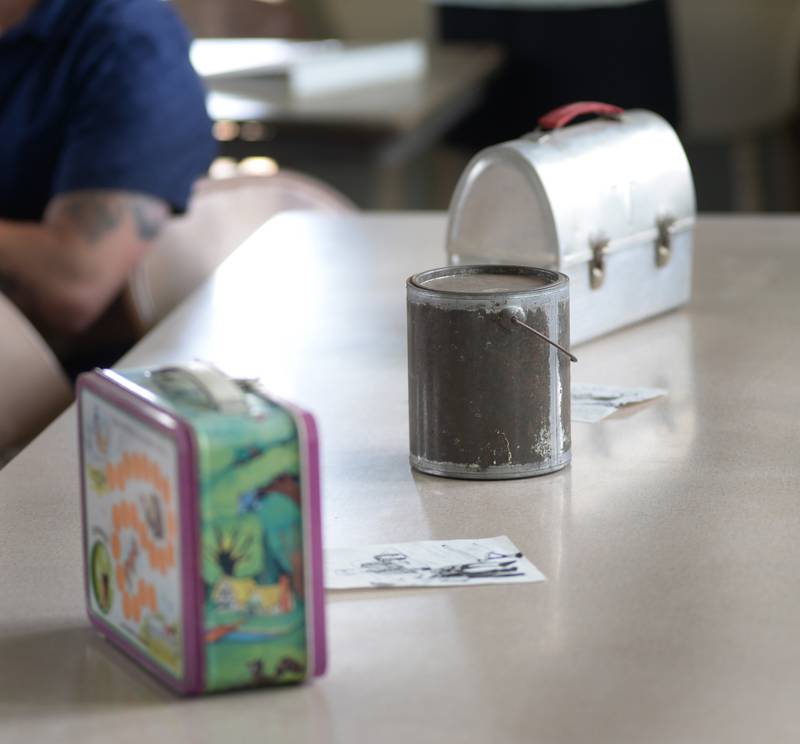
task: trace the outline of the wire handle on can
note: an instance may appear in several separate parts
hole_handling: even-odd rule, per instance
[[[517,325],[525,329],[551,345],[564,354],[573,362],[579,361],[571,352],[544,334],[524,322],[525,313],[521,308],[515,307],[508,307],[503,309],[500,313],[501,318],[513,325]]]

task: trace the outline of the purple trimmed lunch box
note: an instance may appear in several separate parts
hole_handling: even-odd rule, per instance
[[[311,414],[269,396],[257,382],[233,380],[208,364],[193,363],[170,367],[119,371],[99,370],[80,376],[77,389],[80,435],[86,599],[90,621],[106,637],[177,692],[190,695],[240,688],[301,682],[325,672],[326,654],[320,499],[319,448],[315,423]]]

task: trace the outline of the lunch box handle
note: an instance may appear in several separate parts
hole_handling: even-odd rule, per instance
[[[214,407],[222,413],[234,415],[247,413],[248,409],[246,396],[236,381],[231,378],[211,364],[203,361],[193,361],[163,368],[161,371],[179,372],[189,377],[205,394]]]
[[[538,120],[538,127],[543,130],[551,130],[563,128],[580,115],[595,114],[605,118],[618,119],[625,110],[615,105],[593,101],[580,101],[558,107],[541,116]]]

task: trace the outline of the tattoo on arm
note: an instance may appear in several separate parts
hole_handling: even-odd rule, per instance
[[[88,242],[94,244],[118,227],[124,216],[124,211],[118,197],[109,198],[104,196],[87,193],[88,194],[75,194],[65,200],[64,205],[65,214]]]
[[[92,246],[122,226],[129,218],[132,222],[136,236],[140,240],[147,242],[152,241],[158,234],[167,216],[166,205],[160,200],[146,195],[120,192],[87,191],[68,194],[59,199],[60,204],[61,222],[68,222],[70,227],[75,230]]]
[[[165,220],[165,209],[161,203],[149,198],[136,198],[132,204],[132,210],[139,238],[145,241],[151,241],[156,238]]]

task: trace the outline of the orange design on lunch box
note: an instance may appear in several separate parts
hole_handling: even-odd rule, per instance
[[[168,479],[161,471],[158,465],[143,454],[126,452],[117,463],[106,463],[106,480],[111,491],[125,492],[129,481],[134,480],[147,486],[137,500],[123,498],[113,505],[111,511],[112,534],[111,539],[111,551],[116,567],[115,572],[116,584],[122,598],[123,615],[129,621],[140,623],[143,609],[158,612],[158,600],[155,586],[138,573],[137,562],[141,554],[146,555],[150,570],[163,576],[176,565],[177,520],[172,505],[172,490]],[[130,539],[123,539],[123,533],[132,533]]]

